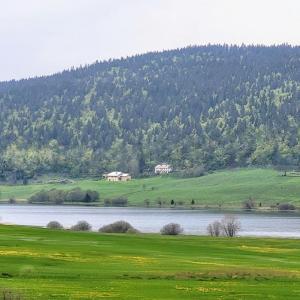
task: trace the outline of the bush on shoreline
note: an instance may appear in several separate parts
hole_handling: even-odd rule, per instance
[[[73,189],[68,191],[62,190],[52,189],[48,191],[43,190],[38,192],[31,196],[28,200],[29,203],[42,203],[63,204],[64,202],[73,203],[78,203],[82,202],[83,203],[88,203],[95,202],[100,199],[99,198],[99,194],[97,191],[87,190],[82,190],[79,188],[75,188]]]
[[[46,227],[50,229],[62,229],[64,228],[62,224],[57,221],[50,221],[47,225]]]
[[[81,220],[83,221],[78,221],[77,224],[73,225],[70,229],[74,231],[89,231],[93,228],[92,227],[87,221]]]
[[[216,221],[208,225],[207,230],[208,234],[211,236],[216,237],[220,236],[235,237],[240,229],[241,227],[240,223],[236,217],[232,215],[227,215],[220,221]]]
[[[174,223],[171,223],[164,225],[160,231],[162,235],[178,235],[182,233],[183,231],[183,229],[180,224]]]
[[[106,225],[102,226],[98,231],[104,233],[138,233],[139,231],[133,227],[130,223],[120,220],[122,221],[117,221],[113,223]]]
[[[295,210],[296,209],[294,205],[289,203],[283,203],[278,205],[278,210],[283,211]]]
[[[111,199],[104,199],[104,206],[111,206],[122,207],[126,207],[128,204],[128,199],[125,197],[121,197],[123,196]]]

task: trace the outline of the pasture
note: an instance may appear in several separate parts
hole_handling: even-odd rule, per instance
[[[60,189],[71,189],[77,187],[84,189],[97,190],[100,194],[100,200],[99,205],[103,204],[104,199],[119,197],[124,197],[128,198],[128,204],[134,206],[144,206],[146,198],[151,206],[157,206],[158,201],[164,202],[164,206],[170,206],[170,201],[173,200],[177,203],[181,203],[189,206],[192,200],[199,206],[241,208],[243,201],[252,197],[257,203],[261,203],[264,208],[279,203],[288,202],[300,207],[300,176],[284,176],[278,171],[271,169],[265,169],[245,168],[220,171],[200,177],[194,178],[175,178],[171,176],[159,176],[150,178],[138,179],[134,179],[128,182],[108,182],[104,180],[98,180],[88,179],[76,180],[72,183],[66,184],[40,184],[18,185],[13,186],[5,185],[0,185],[0,199],[5,200],[11,198],[15,198],[20,201],[24,201],[34,193],[41,190]]]
[[[21,299],[142,299],[146,300],[163,299],[300,299],[300,241],[295,239],[231,238],[219,238],[188,236],[166,236],[142,234],[132,235],[89,233],[16,226],[0,225],[0,288],[21,295]]]

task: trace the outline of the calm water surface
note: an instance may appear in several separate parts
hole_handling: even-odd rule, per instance
[[[68,206],[49,206],[27,205],[0,205],[0,214],[1,222],[22,225],[31,225],[44,226],[50,221],[55,220],[61,222],[65,227],[69,227],[81,220],[86,220],[93,226],[93,230],[96,230],[100,227],[118,220],[124,220],[129,222],[135,227],[143,232],[158,232],[162,226],[170,222],[176,222],[183,226],[185,234],[206,234],[206,228],[208,224],[223,217],[224,212],[220,211],[204,210],[159,209],[141,208],[114,208],[92,207]],[[235,212],[231,212],[239,218],[242,228],[239,234],[243,236],[263,236],[286,237],[300,237],[300,214],[294,213],[279,213],[275,212],[271,213]]]

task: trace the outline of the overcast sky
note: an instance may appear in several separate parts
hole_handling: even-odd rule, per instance
[[[0,80],[16,79],[49,74],[68,68],[110,58],[115,58],[144,52],[211,43],[220,43],[273,44],[288,43],[296,45],[300,45],[300,0],[294,0],[0,0]]]

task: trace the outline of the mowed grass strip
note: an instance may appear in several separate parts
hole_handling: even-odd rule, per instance
[[[299,299],[300,291],[300,240],[294,239],[232,238],[234,239],[187,236],[179,236],[175,237],[143,234],[131,235],[106,234],[52,230],[28,227],[0,225],[0,288],[10,289],[22,295],[26,299],[175,299]]]
[[[231,207],[236,207],[241,208],[242,202],[251,197],[266,207],[278,203],[289,202],[294,204],[300,206],[300,176],[283,176],[280,172],[270,169],[258,169],[246,168],[244,169],[236,169],[216,172],[202,177],[194,178],[180,179],[169,176],[163,177],[158,176],[144,179],[137,179],[127,182],[108,182],[104,180],[77,180],[71,184],[38,184],[10,186],[6,185],[0,186],[0,199],[4,200],[9,198],[26,199],[36,192],[41,190],[60,189],[70,189],[79,187],[85,190],[89,189],[99,191],[101,200],[99,204],[103,204],[105,198],[113,198],[122,196],[128,198],[129,205],[143,206],[146,199],[150,199],[150,205],[156,206],[159,199],[166,202],[165,205],[169,205],[172,199],[176,202],[180,201],[189,206],[193,198],[197,205]]]

